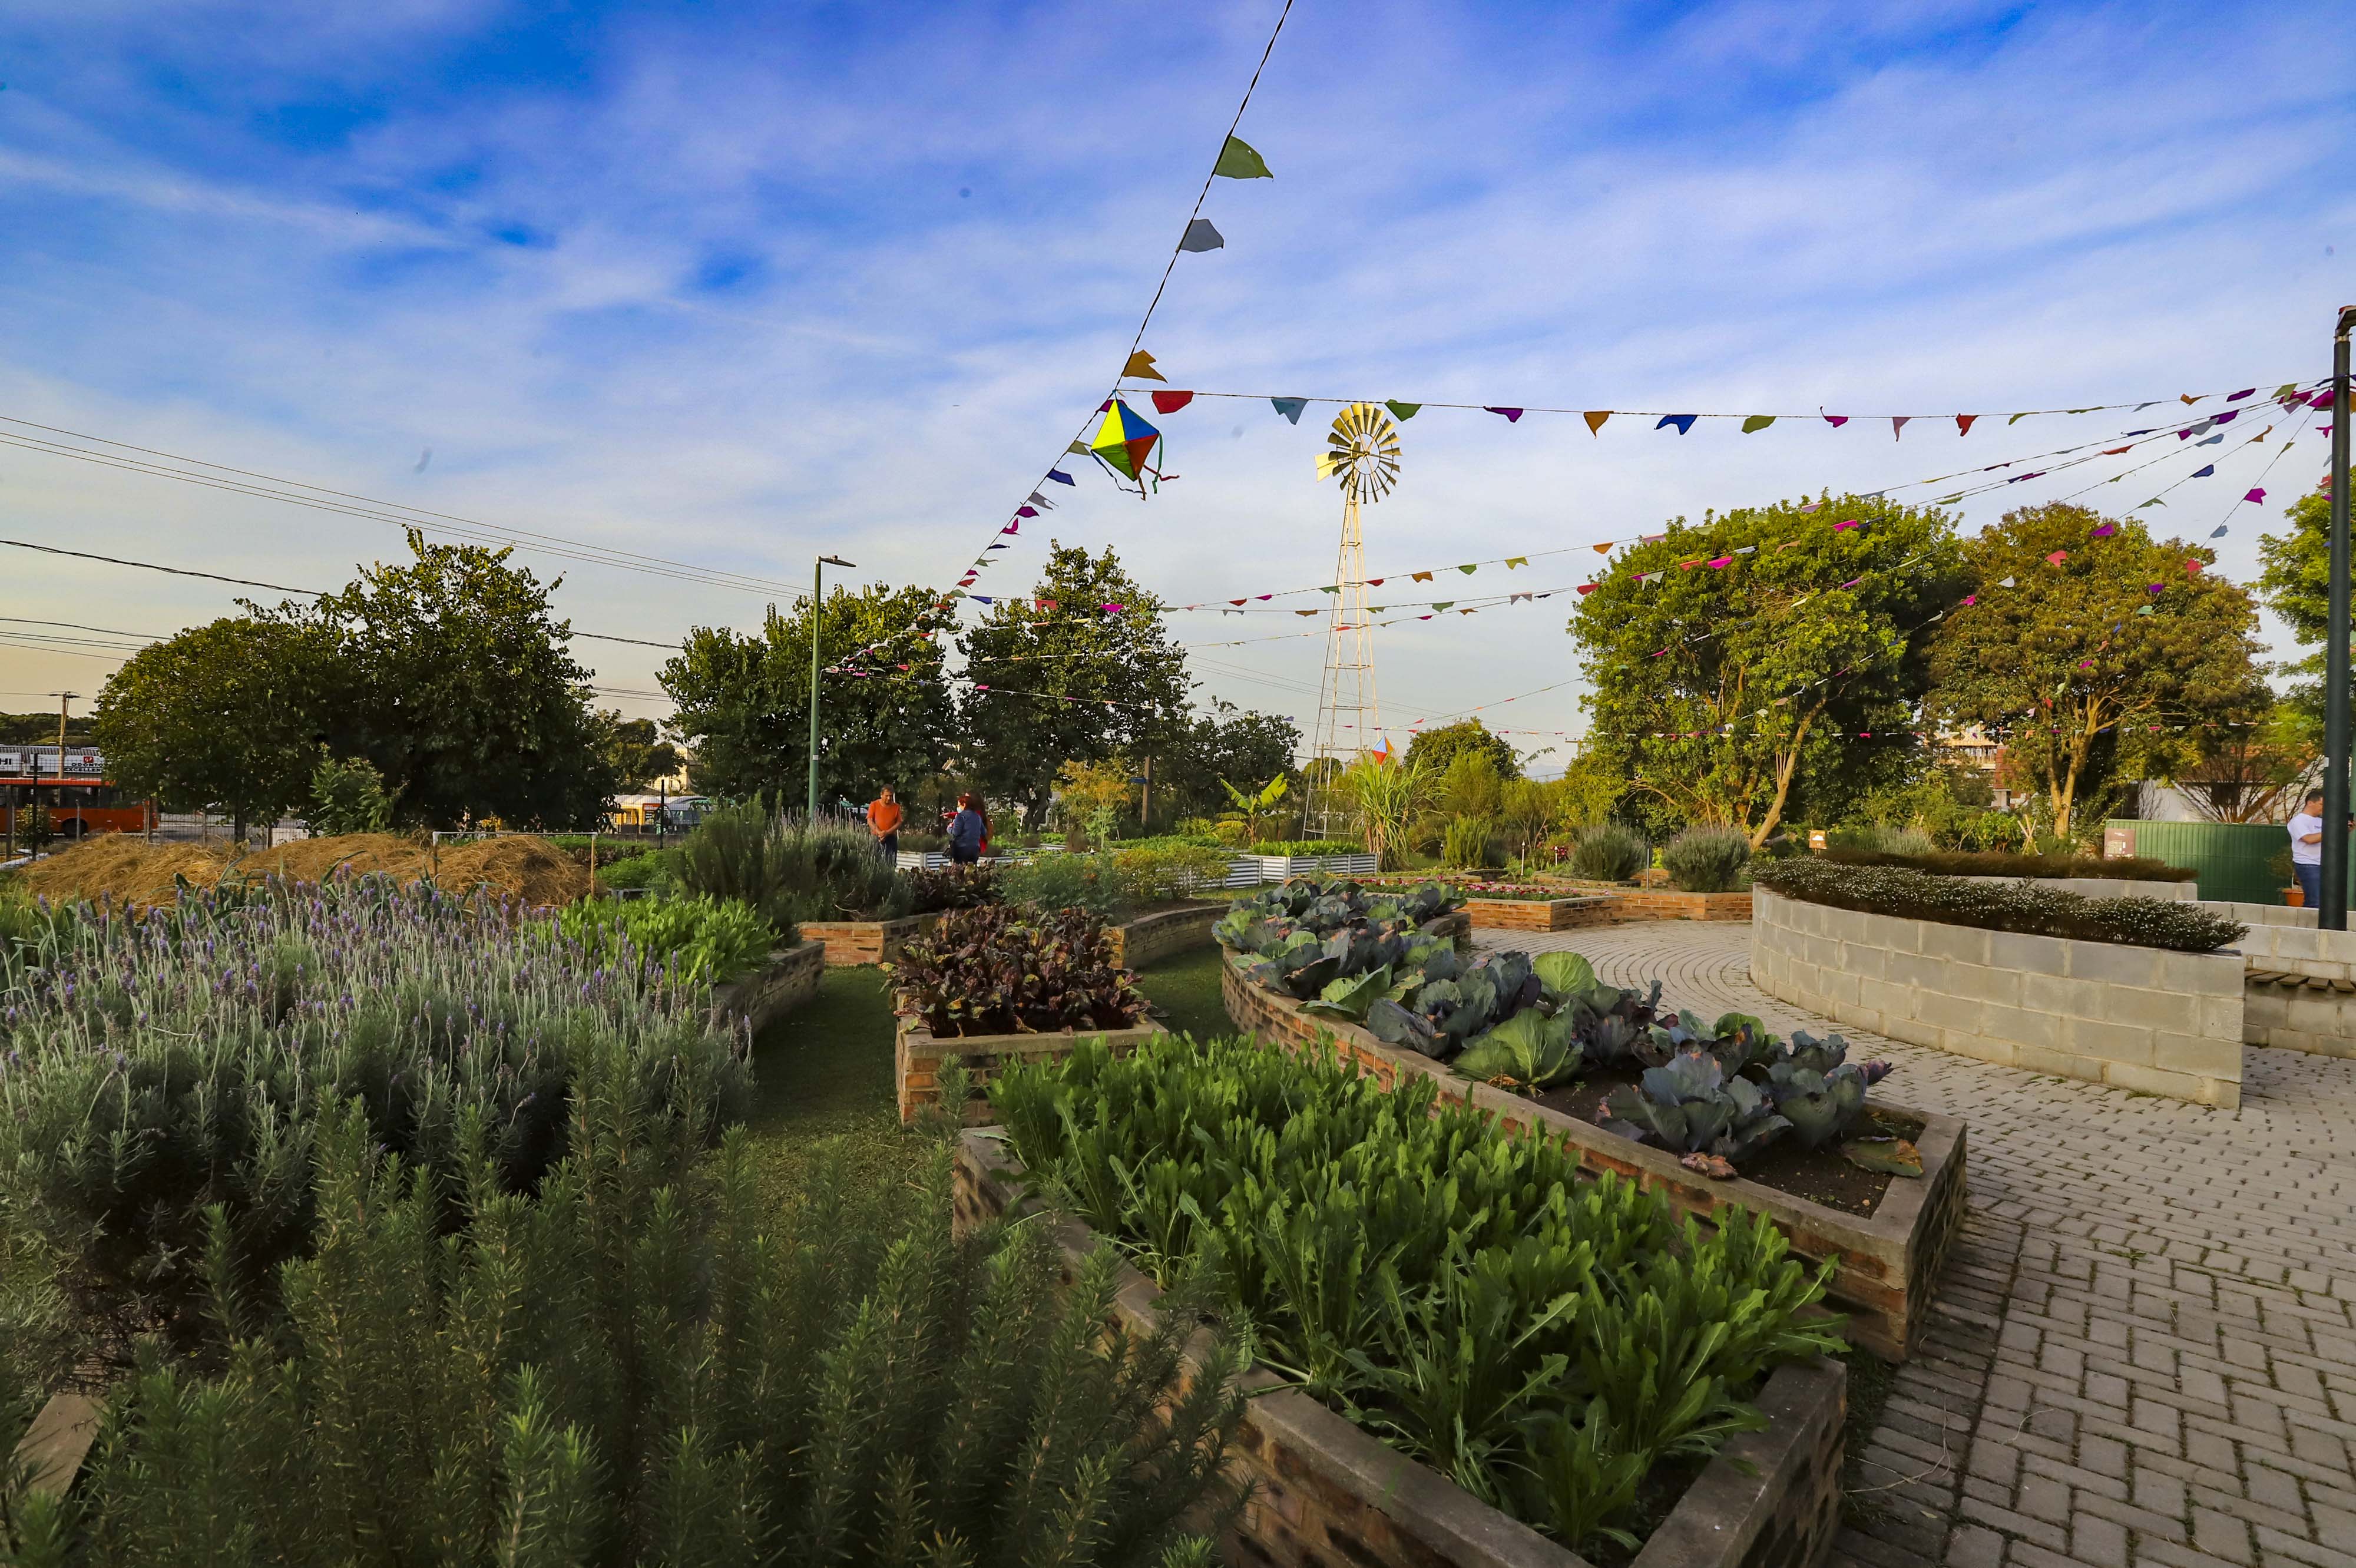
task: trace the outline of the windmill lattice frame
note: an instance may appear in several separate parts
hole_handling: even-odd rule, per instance
[[[1318,478],[1336,479],[1344,502],[1334,582],[1339,588],[1328,627],[1327,650],[1312,754],[1312,788],[1304,793],[1304,832],[1314,820],[1321,832],[1332,832],[1336,808],[1331,777],[1375,746],[1380,723],[1364,560],[1363,508],[1381,501],[1396,485],[1401,469],[1402,446],[1395,421],[1377,405],[1359,402],[1344,407],[1328,432],[1327,449],[1315,461]]]

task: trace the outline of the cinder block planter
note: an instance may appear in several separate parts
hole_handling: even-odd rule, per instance
[[[1130,969],[1141,968],[1168,956],[1210,943],[1213,928],[1228,908],[1224,904],[1205,904],[1161,911],[1108,929],[1114,963]]]
[[[1116,1054],[1125,1054],[1144,1040],[1164,1031],[1162,1026],[1150,1018],[1129,1029],[937,1037],[914,1018],[903,1015],[895,1023],[895,1062],[898,1108],[904,1122],[912,1122],[922,1108],[940,1102],[939,1075],[946,1062],[963,1061],[972,1088],[983,1091],[1004,1066],[1015,1063],[1056,1060],[1069,1055],[1078,1039],[1104,1038]],[[964,1109],[966,1125],[985,1125],[994,1119],[986,1100],[976,1095]]]
[[[1242,1380],[1253,1396],[1231,1464],[1256,1491],[1235,1536],[1225,1542],[1226,1561],[1271,1568],[1587,1568],[1586,1560],[1474,1498],[1427,1467],[1383,1444],[1259,1365]],[[1771,1425],[1730,1442],[1703,1471],[1634,1560],[1634,1568],[1806,1568],[1825,1556],[1837,1523],[1847,1370],[1837,1361],[1821,1360],[1776,1370],[1756,1402]],[[956,1201],[960,1231],[1024,1208],[1021,1167],[1001,1142],[968,1133],[958,1149]],[[1145,1276],[1123,1265],[1115,1305],[1126,1326],[1142,1334],[1159,1327],[1161,1293]],[[1058,1216],[1051,1221],[1070,1277],[1100,1240],[1086,1225]]]
[[[712,993],[712,1013],[716,1023],[724,1020],[758,1033],[766,1024],[797,1009],[814,997],[826,961],[826,943],[807,937],[795,947],[772,953],[763,968],[740,980],[715,986]]]
[[[1675,1154],[1632,1142],[1588,1122],[1486,1084],[1474,1083],[1420,1054],[1387,1046],[1364,1028],[1306,1015],[1294,1002],[1249,983],[1230,963],[1223,972],[1223,996],[1229,1017],[1239,1029],[1292,1051],[1303,1050],[1328,1037],[1389,1089],[1409,1073],[1433,1079],[1442,1097],[1492,1111],[1508,1127],[1540,1129],[1561,1139],[1591,1172],[1616,1171],[1705,1222],[1724,1207],[1740,1206],[1777,1226],[1796,1253],[1814,1262],[1838,1261],[1829,1292],[1850,1314],[1850,1338],[1889,1360],[1903,1360],[1922,1330],[1944,1256],[1965,1214],[1966,1126],[1960,1119],[1903,1107],[1876,1095],[1873,1105],[1923,1123],[1918,1144],[1924,1169],[1922,1178],[1892,1180],[1872,1217],[1835,1210],[1742,1178],[1717,1182],[1683,1168]]]
[[[1868,913],[1791,899],[1761,890],[1751,940],[1751,979],[1771,994],[1839,1020],[1912,1043],[1997,1063],[2223,1108],[2240,1104],[2244,1024],[2244,958],[2237,951],[2201,954],[1994,930]]]
[[[1618,908],[1622,900],[1612,894],[1568,896],[1549,900],[1527,900],[1468,898],[1463,912],[1473,928],[1551,931],[1597,925],[1621,918]]]
[[[897,961],[907,940],[930,933],[941,919],[938,913],[908,916],[890,920],[802,922],[799,929],[805,936],[820,939],[826,945],[826,962],[830,965],[859,965]]]

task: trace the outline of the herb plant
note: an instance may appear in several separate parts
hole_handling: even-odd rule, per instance
[[[1632,880],[1652,864],[1652,846],[1641,832],[1622,823],[1604,822],[1580,832],[1571,857],[1572,871],[1580,877],[1596,881],[1621,882]]]
[[[736,979],[760,966],[770,951],[796,940],[794,932],[781,933],[744,904],[701,897],[620,900],[594,899],[563,908],[557,920],[562,934],[599,966],[668,973],[680,983],[712,984]]]
[[[2194,953],[2213,951],[2241,939],[2247,926],[2190,903],[2133,897],[2094,898],[2025,883],[1985,883],[1899,868],[1840,865],[1804,857],[1765,865],[1755,873],[1755,883],[1786,897],[1870,913],[2045,936],[2151,947]]]
[[[1678,889],[1697,893],[1721,893],[1735,891],[1751,857],[1748,835],[1737,828],[1699,823],[1678,833],[1662,849],[1662,862]]]
[[[1085,1041],[1063,1062],[1011,1069],[991,1089],[1015,1150],[1040,1185],[1165,1284],[1211,1281],[1259,1332],[1261,1360],[1344,1415],[1482,1498],[1576,1548],[1604,1539],[1627,1546],[1639,1485],[1661,1465],[1699,1463],[1730,1434],[1764,1425],[1749,1399],[1772,1367],[1838,1348],[1835,1322],[1811,1314],[1827,1278],[1790,1257],[1781,1233],[1735,1208],[1709,1233],[1616,1176],[1582,1180],[1576,1155],[1542,1133],[1511,1133],[1478,1110],[1439,1101],[1430,1080],[1412,1078],[1391,1091],[1327,1053],[1301,1058],[1243,1041],[1158,1037],[1125,1058]]]

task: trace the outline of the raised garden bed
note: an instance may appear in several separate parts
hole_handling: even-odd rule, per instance
[[[908,939],[930,933],[941,918],[934,913],[907,916],[890,920],[801,922],[799,929],[806,935],[826,942],[826,962],[830,965],[861,965],[896,961]]]
[[[913,1122],[925,1108],[941,1102],[940,1074],[951,1060],[963,1063],[971,1090],[962,1115],[966,1126],[986,1125],[993,1120],[986,1097],[988,1086],[1005,1067],[1017,1062],[1057,1060],[1069,1055],[1076,1040],[1101,1037],[1117,1055],[1134,1049],[1139,1043],[1164,1031],[1161,1024],[1147,1018],[1131,1028],[1108,1030],[1067,1029],[1051,1033],[1004,1034],[937,1037],[916,1019],[904,1015],[896,1020],[894,1049],[898,1108],[903,1123]]]
[[[737,980],[712,987],[712,1008],[715,1021],[725,1020],[756,1034],[772,1021],[796,1010],[814,997],[827,960],[827,943],[811,936],[809,927],[803,927],[804,940],[794,947],[772,952],[763,967]]]
[[[1435,1472],[1380,1442],[1265,1367],[1256,1365],[1243,1379],[1253,1397],[1232,1462],[1255,1486],[1254,1497],[1227,1548],[1228,1561],[1273,1568],[1316,1568],[1344,1563],[1365,1568],[1588,1568],[1588,1561],[1480,1500]],[[1770,1421],[1766,1430],[1730,1439],[1695,1478],[1634,1558],[1630,1568],[1803,1568],[1822,1560],[1837,1525],[1847,1370],[1837,1361],[1821,1360],[1777,1369],[1754,1402]],[[961,1230],[1029,1209],[1019,1164],[996,1139],[968,1133],[958,1148],[956,1219]],[[1160,1322],[1162,1293],[1144,1275],[1124,1265],[1115,1307],[1130,1328],[1148,1331]],[[1067,1218],[1050,1218],[1067,1275],[1101,1242],[1090,1229]]]
[[[1747,892],[1696,893],[1662,887],[1633,888],[1621,894],[1617,918],[1626,919],[1676,919],[1704,921],[1747,921],[1753,918],[1752,894]]]
[[[1505,899],[1468,896],[1462,912],[1472,927],[1525,930],[1553,931],[1601,924],[1620,918],[1621,898],[1611,895],[1572,895]]]
[[[1585,1169],[1618,1171],[1705,1221],[1724,1206],[1740,1205],[1773,1222],[1804,1258],[1838,1262],[1829,1293],[1853,1314],[1849,1327],[1853,1340],[1890,1360],[1904,1359],[1921,1330],[1944,1255],[1965,1212],[1965,1125],[1960,1119],[1897,1106],[1877,1096],[1872,1103],[1882,1117],[1917,1124],[1923,1176],[1891,1182],[1869,1216],[1849,1212],[1743,1177],[1717,1181],[1683,1167],[1676,1155],[1613,1134],[1561,1110],[1464,1078],[1417,1052],[1387,1047],[1362,1027],[1302,1013],[1298,1003],[1252,984],[1230,962],[1222,972],[1223,994],[1229,1018],[1239,1030],[1296,1052],[1328,1036],[1389,1088],[1406,1072],[1433,1078],[1444,1097],[1489,1109],[1509,1126],[1543,1129],[1576,1148]]]
[[[1135,970],[1173,954],[1210,943],[1213,927],[1227,908],[1224,903],[1191,903],[1142,914],[1119,926],[1108,928],[1113,962]]]

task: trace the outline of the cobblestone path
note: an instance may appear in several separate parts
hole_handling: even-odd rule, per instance
[[[1839,1568],[2062,1564],[2356,1566],[2356,1062],[2252,1047],[2240,1111],[2218,1111],[1968,1060],[1847,1027],[1774,1001],[1749,981],[1749,925],[1649,921],[1558,933],[1482,931],[1480,946],[1583,952],[1614,983],[1663,979],[1665,999],[1710,1018],[1730,1009],[1758,1015],[1777,1031],[1839,1032],[1897,1066],[1877,1094],[1967,1120],[1971,1217],[1944,1276],[1924,1349],[1899,1372],[1834,1558]]]

